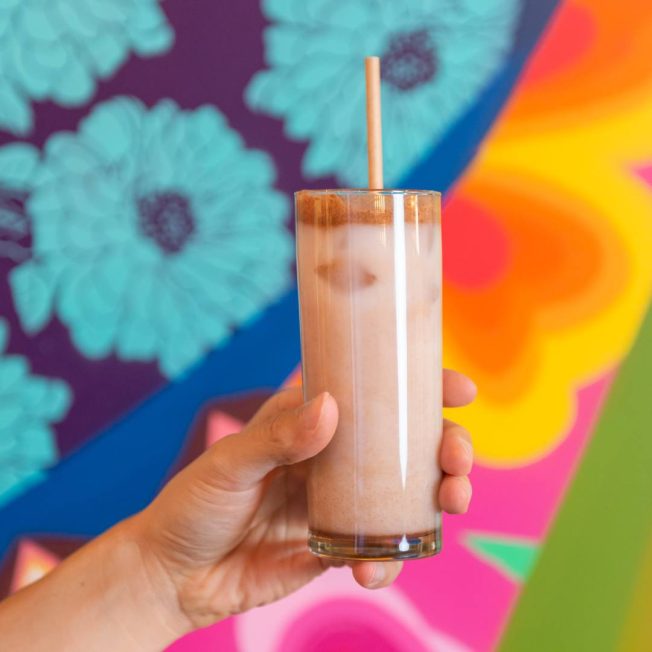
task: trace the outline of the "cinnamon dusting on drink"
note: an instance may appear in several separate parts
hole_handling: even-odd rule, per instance
[[[392,196],[388,193],[370,191],[358,194],[341,195],[336,192],[316,192],[305,190],[296,193],[296,211],[299,221],[321,227],[333,227],[346,224],[392,224],[394,219]],[[404,195],[403,202],[405,223],[431,223],[438,222],[440,218],[438,195],[432,193],[416,193]]]

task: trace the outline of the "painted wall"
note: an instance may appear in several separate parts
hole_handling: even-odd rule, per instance
[[[360,185],[366,179],[362,57],[382,54],[386,178],[391,185],[445,190],[444,273],[446,363],[476,378],[481,398],[460,417],[476,438],[475,500],[468,516],[446,519],[444,554],[407,567],[395,587],[373,595],[355,587],[345,571],[333,571],[290,598],[189,636],[171,649],[275,652],[516,650],[652,650],[648,612],[652,601],[652,486],[646,478],[652,459],[650,384],[652,325],[644,322],[652,285],[652,7],[644,0],[609,3],[598,0],[431,0],[351,0],[270,0],[229,3],[206,0],[8,0],[0,8],[0,594],[6,594],[45,573],[84,541],[146,504],[170,475],[208,445],[191,426],[202,405],[215,400],[220,414],[209,431],[213,438],[246,420],[272,390],[295,379],[300,356],[294,279],[291,194],[297,188]]]

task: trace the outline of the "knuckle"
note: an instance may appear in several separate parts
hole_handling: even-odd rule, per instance
[[[237,468],[228,452],[228,448],[224,444],[232,444],[234,439],[238,435],[229,435],[222,440],[211,447],[205,454],[203,459],[204,467],[206,473],[202,475],[203,480],[213,489],[228,490],[237,485],[238,481]]]
[[[268,442],[276,461],[281,464],[288,464],[292,462],[292,452],[290,432],[287,423],[285,414],[279,413],[271,418],[268,424],[267,432]]]
[[[271,417],[268,422],[267,432],[268,442],[275,448],[282,448],[285,443],[285,431],[284,416],[280,413]]]

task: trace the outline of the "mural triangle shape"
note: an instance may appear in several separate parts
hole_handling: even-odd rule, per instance
[[[524,582],[530,574],[536,560],[539,548],[539,544],[534,540],[506,535],[478,533],[469,533],[465,539],[465,545],[472,553],[511,579],[518,582]]]

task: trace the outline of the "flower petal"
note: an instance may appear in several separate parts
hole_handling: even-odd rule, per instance
[[[32,125],[32,113],[31,109],[23,97],[7,79],[0,76],[0,125],[18,134],[24,134],[28,132]]]
[[[23,327],[27,333],[34,333],[40,331],[48,321],[52,313],[54,292],[56,281],[46,268],[32,261],[29,261],[11,270],[9,278],[16,309]]]
[[[0,184],[6,187],[13,188],[20,190],[27,190],[30,186],[35,173],[38,162],[38,150],[32,146],[24,143],[13,143],[0,148]]]

